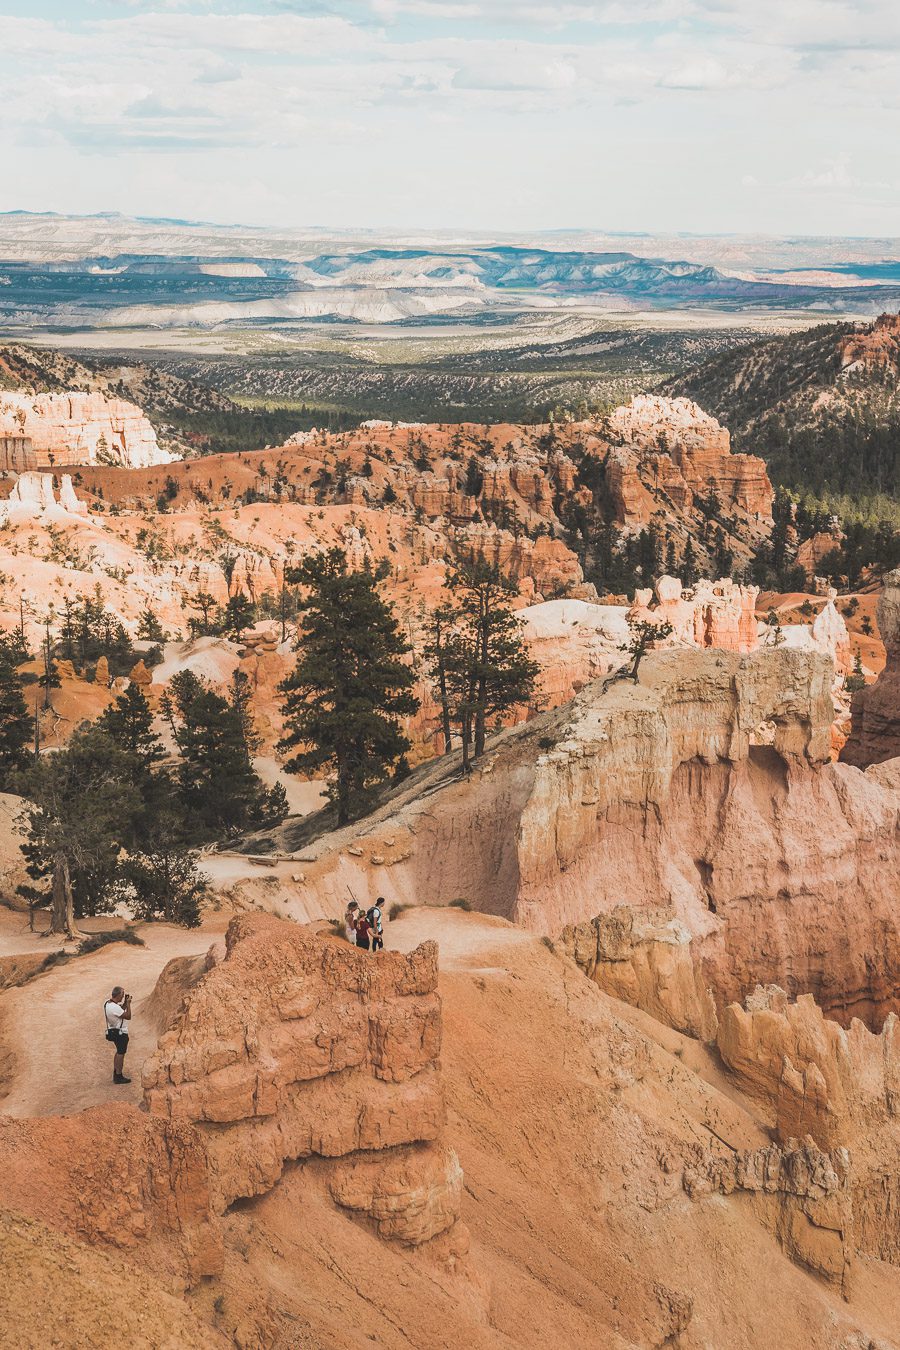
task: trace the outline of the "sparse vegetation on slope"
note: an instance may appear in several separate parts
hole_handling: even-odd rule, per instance
[[[838,323],[758,342],[719,355],[672,381],[672,390],[695,399],[731,429],[737,449],[748,449],[766,458],[773,479],[798,491],[826,499],[844,493],[862,508],[877,495],[896,493],[900,477],[900,365],[884,357],[880,346],[875,360],[867,358],[865,342],[879,327]]]

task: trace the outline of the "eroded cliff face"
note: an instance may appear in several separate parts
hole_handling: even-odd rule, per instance
[[[157,1273],[167,1273],[188,1284],[221,1272],[223,1257],[222,1237],[210,1203],[205,1148],[198,1132],[188,1124],[151,1118],[131,1105],[95,1107],[73,1116],[20,1119],[0,1115],[0,1170],[3,1176],[3,1206],[34,1217],[83,1242],[141,1256]]]
[[[884,588],[878,604],[878,625],[886,650],[886,665],[876,682],[858,691],[853,696],[851,717],[852,725],[851,734],[841,753],[842,760],[860,768],[900,756],[900,568],[885,575]]]
[[[444,1105],[439,1066],[441,1015],[437,991],[437,947],[428,942],[408,956],[386,952],[373,962],[367,954],[266,915],[237,917],[228,928],[226,957],[188,993],[180,1015],[142,1071],[145,1101],[151,1116],[195,1126],[207,1150],[212,1206],[221,1212],[238,1199],[264,1193],[277,1183],[285,1164],[315,1156],[334,1160],[328,1184],[337,1203],[370,1216],[382,1234],[416,1246],[452,1228],[458,1218],[462,1176],[455,1155],[443,1139]]]
[[[652,989],[653,1010],[671,1001],[670,1024],[696,1031],[709,1020],[702,990],[710,988],[717,1012],[761,984],[782,983],[793,994],[811,992],[827,1012],[845,1023],[855,1014],[874,1024],[889,1011],[898,992],[900,945],[897,905],[900,870],[900,795],[890,776],[831,762],[833,662],[825,654],[766,647],[748,654],[692,649],[661,651],[644,658],[636,685],[621,677],[593,682],[566,706],[501,735],[468,782],[455,782],[449,765],[434,768],[434,786],[414,784],[382,811],[308,851],[301,889],[306,902],[330,914],[347,886],[376,886],[390,901],[447,904],[459,896],[550,939],[625,908],[631,915],[628,941],[645,969],[610,971],[611,993],[631,985]],[[589,933],[578,940],[587,948],[606,942]]]
[[[730,432],[690,399],[639,394],[629,405],[618,408],[608,419],[611,436],[624,448],[613,452],[618,497],[626,521],[648,522],[653,509],[652,494],[663,491],[683,510],[691,509],[695,498],[712,494],[724,504],[736,506],[750,516],[771,517],[773,490],[763,460],[755,456],[731,453]]]
[[[35,460],[42,466],[106,464],[139,469],[170,462],[174,457],[158,445],[155,431],[142,410],[134,404],[99,393],[73,392],[50,394],[3,392],[0,396],[0,436],[19,434],[30,439]]]

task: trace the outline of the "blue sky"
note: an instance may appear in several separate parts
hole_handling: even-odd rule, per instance
[[[895,0],[32,0],[0,0],[0,209],[124,212],[264,224],[516,230],[549,228],[900,235],[900,4]]]

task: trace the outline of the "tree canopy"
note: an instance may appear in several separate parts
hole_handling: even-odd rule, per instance
[[[339,824],[344,824],[367,809],[374,791],[402,763],[409,744],[399,720],[416,712],[420,704],[412,692],[415,675],[405,660],[410,648],[400,631],[392,609],[377,592],[381,575],[371,570],[350,571],[344,550],[337,548],[306,558],[287,578],[308,591],[299,604],[298,639],[299,656],[294,670],[281,686],[286,729],[280,748],[298,751],[285,767],[291,772],[330,773],[329,795],[337,806]]]

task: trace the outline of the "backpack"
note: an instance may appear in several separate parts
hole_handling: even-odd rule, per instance
[[[381,910],[377,905],[369,908],[366,913],[366,917],[375,932],[380,935],[383,931]]]

